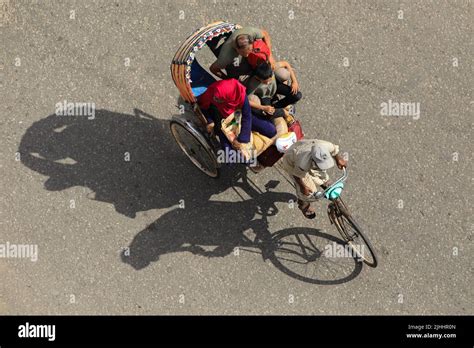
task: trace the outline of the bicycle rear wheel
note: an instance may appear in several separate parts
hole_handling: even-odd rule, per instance
[[[330,205],[328,212],[330,220],[334,223],[340,234],[350,247],[356,256],[370,267],[377,267],[378,261],[374,249],[367,237],[364,234],[360,227],[350,214],[347,208],[341,199],[339,198]]]

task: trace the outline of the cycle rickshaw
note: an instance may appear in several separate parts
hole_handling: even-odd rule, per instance
[[[221,45],[239,26],[235,24],[220,21],[212,23],[197,30],[184,41],[176,53],[171,64],[171,74],[174,82],[179,91],[183,103],[179,107],[182,115],[172,117],[170,124],[171,132],[178,145],[195,166],[210,177],[218,178],[220,165],[217,159],[217,151],[221,148],[217,136],[208,134],[206,127],[207,122],[197,103],[197,97],[204,93],[209,85],[217,80],[199,64],[196,55],[206,44],[216,55],[216,47]],[[264,139],[265,145],[257,154],[259,163],[266,167],[271,166],[284,154],[279,152],[274,144],[278,136],[293,131],[299,141],[303,136],[299,122],[292,116],[293,122],[288,125],[283,119],[279,120],[280,124],[277,128],[277,136],[273,139]],[[266,138],[261,134],[260,137]]]
[[[196,100],[216,79],[199,64],[195,56],[206,44],[216,56],[216,47],[220,46],[239,26],[235,24],[220,21],[212,23],[197,30],[184,41],[174,56],[171,66],[171,74],[174,82],[179,91],[183,103],[180,107],[182,112],[180,116],[174,116],[170,123],[170,128],[173,136],[179,146],[192,163],[204,173],[213,178],[218,178],[220,164],[218,160],[217,152],[220,148],[220,144],[216,136],[208,133],[206,129],[207,120],[199,108]],[[346,243],[350,246],[361,260],[372,267],[377,267],[377,259],[372,246],[340,197],[348,174],[344,168],[344,175],[322,191],[314,193],[317,199],[325,198],[330,201],[327,213],[332,224],[334,224]],[[276,127],[278,132],[274,139],[268,139],[267,146],[258,153],[258,162],[265,167],[273,166],[283,155],[274,145],[276,138],[291,131],[295,133],[298,141],[304,136],[299,123],[292,115],[293,122],[289,124],[282,118],[276,118],[285,124]],[[307,255],[310,248],[303,247],[303,254]],[[312,257],[308,257],[307,262],[311,261]]]

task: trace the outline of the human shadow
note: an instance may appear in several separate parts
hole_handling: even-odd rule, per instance
[[[264,190],[260,190],[247,176],[247,168],[242,165],[236,165],[230,169],[224,167],[218,180],[211,179],[195,168],[175,143],[169,131],[169,121],[158,119],[136,108],[132,114],[121,113],[105,110],[95,110],[95,118],[50,115],[32,124],[22,137],[19,147],[21,162],[27,167],[48,177],[44,185],[45,189],[52,191],[64,190],[76,186],[88,188],[91,192],[88,197],[94,200],[112,204],[118,213],[134,219],[138,212],[154,209],[173,208],[135,236],[127,252],[121,254],[122,261],[139,270],[159,260],[161,255],[176,252],[189,252],[207,257],[224,257],[237,248],[261,254],[264,259],[269,259],[278,269],[299,280],[320,284],[331,284],[347,281],[355,277],[361,271],[358,264],[344,266],[344,271],[337,274],[332,270],[323,274],[331,276],[329,280],[318,274],[299,273],[287,264],[287,253],[278,249],[282,243],[277,240],[282,234],[271,234],[268,227],[268,217],[278,214],[277,203],[287,202],[294,198],[291,194],[272,191],[277,182],[269,182]],[[235,190],[243,197],[237,202],[226,202],[211,200],[212,196],[229,189]],[[312,229],[307,234],[317,234],[325,243],[335,238]],[[251,231],[255,237],[249,238],[245,231]],[[294,211],[289,210],[281,213],[292,215]]]

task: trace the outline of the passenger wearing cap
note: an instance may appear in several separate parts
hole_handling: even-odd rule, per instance
[[[290,175],[294,182],[298,199],[298,207],[303,213],[305,217],[311,219],[315,217],[315,211],[311,206],[311,202],[315,201],[311,194],[317,191],[319,186],[325,185],[330,180],[326,170],[331,168],[336,164],[340,170],[347,165],[347,161],[342,158],[339,153],[339,146],[327,141],[315,139],[303,139],[293,144],[286,152],[282,159],[282,166],[286,172]]]

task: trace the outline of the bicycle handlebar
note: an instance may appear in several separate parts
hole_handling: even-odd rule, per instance
[[[344,166],[343,169],[343,175],[340,177],[332,184],[323,191],[317,191],[311,194],[313,195],[310,195],[317,199],[324,197],[324,195],[336,185],[340,183],[341,182],[343,182],[347,179],[348,175],[347,170]]]
[[[325,189],[324,193],[328,192],[331,188],[341,182],[344,182],[347,178],[348,177],[347,170],[344,166],[343,169],[343,175],[339,178],[331,185],[327,188]]]

